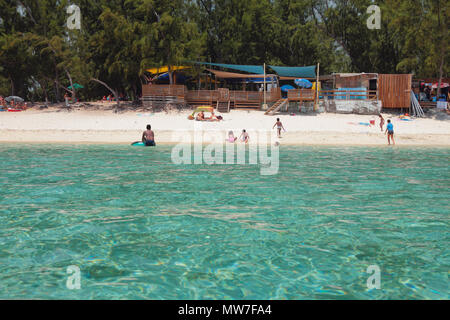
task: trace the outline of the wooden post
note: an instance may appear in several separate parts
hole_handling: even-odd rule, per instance
[[[314,111],[317,111],[318,107],[319,97],[319,92],[318,88],[319,84],[319,73],[320,63],[317,64],[316,79],[316,98],[315,100]]]
[[[267,108],[266,93],[266,64],[264,63],[263,67],[264,71],[263,88],[263,93],[264,99],[263,108],[265,109]]]

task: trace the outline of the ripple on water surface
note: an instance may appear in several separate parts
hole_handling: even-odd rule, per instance
[[[261,177],[258,165],[176,165],[171,162],[171,147],[135,148],[128,146],[0,145],[0,160],[3,165],[0,177],[0,298],[129,299],[448,299],[449,242],[448,231],[449,223],[450,171],[448,165],[450,149],[444,148],[280,147],[280,168],[277,175]],[[81,269],[81,290],[68,290],[66,270],[72,264]],[[381,270],[381,290],[367,289],[368,265],[378,265]]]

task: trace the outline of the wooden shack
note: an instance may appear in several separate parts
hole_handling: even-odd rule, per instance
[[[382,101],[382,107],[385,109],[397,109],[399,108],[406,109],[410,108],[411,100],[412,74],[379,74],[378,79],[377,86],[379,99]]]

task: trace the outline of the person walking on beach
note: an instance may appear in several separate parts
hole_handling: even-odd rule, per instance
[[[145,143],[146,146],[154,146],[156,145],[154,139],[154,133],[151,129],[151,125],[147,125],[146,129],[143,133],[142,138],[142,142]]]
[[[383,128],[385,121],[382,115],[380,114],[379,113],[380,123],[381,133],[383,130]]]
[[[386,129],[385,134],[387,133],[388,144],[390,145],[390,140],[391,138],[394,146],[395,144],[394,138],[394,134],[393,123],[392,125],[391,120],[388,119],[387,121],[387,125]]]
[[[66,92],[64,96],[65,102],[66,109],[67,108],[69,108],[69,97],[67,93]]]
[[[248,143],[249,139],[249,136],[245,129],[244,128],[241,134],[239,139],[243,142],[246,143]]]
[[[285,132],[286,130],[284,128],[282,123],[278,117],[277,120],[273,127],[274,129],[276,125],[277,126],[277,130],[278,138],[281,138],[281,130],[282,128]]]

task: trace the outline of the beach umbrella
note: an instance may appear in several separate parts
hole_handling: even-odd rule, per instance
[[[85,87],[77,83],[74,83],[73,85],[74,89],[81,89]],[[68,89],[71,90],[72,90],[72,86],[69,86]]]
[[[312,83],[309,80],[305,79],[295,79],[294,82],[297,86],[304,88],[310,88],[312,87]]]
[[[13,101],[18,102],[24,102],[24,99],[20,97],[16,96],[10,96],[6,98],[5,97],[5,101],[9,102]]]
[[[441,88],[445,88],[450,86],[448,83],[442,82],[441,83]],[[434,89],[438,88],[438,83],[436,83],[432,85],[433,90]]]
[[[281,89],[283,92],[287,92],[289,90],[295,89],[293,86],[289,85],[283,85],[281,88]]]

